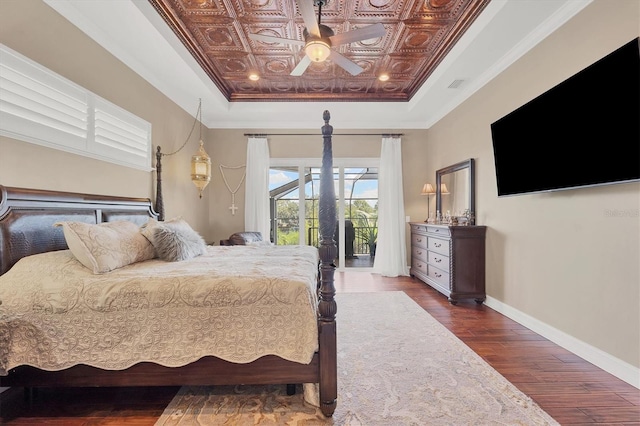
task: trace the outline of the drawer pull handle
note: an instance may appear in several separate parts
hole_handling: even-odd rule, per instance
[[[417,238],[416,241],[418,242],[422,242],[422,239],[421,238]]]
[[[442,277],[442,275],[437,273],[434,273],[434,275],[438,278]]]
[[[423,252],[421,251],[417,251],[418,256],[419,255],[422,255]]]
[[[442,244],[438,243],[434,243],[434,246],[438,248],[442,246]]]
[[[440,263],[442,260],[443,259],[437,258],[435,260],[436,263]]]

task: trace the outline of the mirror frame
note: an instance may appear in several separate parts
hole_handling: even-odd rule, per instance
[[[442,178],[444,175],[468,168],[469,170],[469,198],[468,203],[470,211],[476,216],[475,207],[475,163],[473,158],[449,166],[436,171],[436,211],[440,211],[442,216],[442,209],[441,186]]]

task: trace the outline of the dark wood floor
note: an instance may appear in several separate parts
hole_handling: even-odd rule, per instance
[[[387,278],[364,272],[336,273],[337,292],[403,291],[462,340],[516,386],[533,399],[562,425],[640,425],[640,390],[607,373],[489,308],[471,301],[452,306],[447,302],[446,298],[418,280],[409,277]],[[0,424],[13,425],[153,425],[178,390],[174,387],[134,388],[42,389],[31,409],[24,399],[22,390],[13,388],[0,395]]]
[[[374,262],[375,258],[370,256],[369,254],[358,254],[353,257],[345,259],[345,268],[369,268],[373,267]]]

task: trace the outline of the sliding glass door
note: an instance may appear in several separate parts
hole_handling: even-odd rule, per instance
[[[340,176],[343,181],[344,194],[341,202],[344,212],[339,216],[344,224],[344,238],[335,241],[344,242],[344,266],[348,268],[372,268],[377,245],[378,193],[378,182],[377,167],[343,167]],[[343,258],[339,257],[341,262]]]
[[[377,244],[377,209],[378,187],[377,175],[378,159],[373,159],[334,159],[334,179],[338,219],[334,235],[338,248],[338,257],[335,262],[339,269],[350,268],[372,268]],[[271,163],[269,188],[270,192],[270,200],[271,240],[279,245],[300,244],[318,246],[320,237],[319,232],[318,210],[320,159],[272,159]]]
[[[318,246],[318,205],[319,183],[319,169],[313,169],[309,167],[283,166],[279,167],[271,167],[269,183],[270,197],[271,240],[278,245],[294,245],[298,244]]]

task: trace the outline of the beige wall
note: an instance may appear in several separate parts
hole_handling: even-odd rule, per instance
[[[636,0],[596,1],[449,115],[428,130],[395,130],[404,133],[402,147],[403,153],[405,212],[415,221],[426,219],[426,199],[419,195],[423,182],[434,182],[436,169],[470,158],[477,159],[477,222],[488,226],[487,288],[489,297],[520,311],[524,316],[543,323],[635,367],[640,367],[639,216],[606,217],[607,208],[637,213],[640,203],[640,184],[636,183],[497,199],[489,124],[638,35],[640,2]],[[154,148],[159,143],[167,153],[180,147],[193,124],[190,116],[40,1],[4,0],[0,1],[0,42],[152,123]],[[0,184],[4,185],[152,198],[155,175],[0,137]],[[206,147],[213,160],[213,180],[201,201],[189,177],[189,157],[198,147],[194,139],[180,154],[164,158],[163,181],[167,217],[184,216],[209,242],[218,240],[243,227],[244,187],[236,194],[236,204],[242,208],[233,217],[228,209],[231,197],[222,180],[218,165],[235,166],[246,163],[246,138],[242,130],[211,130],[206,131]],[[269,142],[272,157],[306,158],[321,155],[321,137],[271,136]],[[380,137],[334,138],[335,157],[375,156],[379,150]],[[228,173],[229,184],[234,188],[242,174]],[[286,133],[272,129],[267,133]]]
[[[636,367],[640,366],[640,223],[638,213],[640,205],[640,183],[630,183],[541,194],[498,198],[489,124],[535,97],[639,35],[640,2],[633,0],[608,1],[598,0],[588,7],[428,131],[429,158],[443,166],[468,157],[475,157],[477,168],[477,220],[488,227],[487,252],[487,295]],[[585,141],[585,149],[606,149],[606,141]],[[617,210],[629,213],[620,217],[609,217],[606,210]]]
[[[66,78],[152,123],[152,146],[162,145],[163,152],[172,152],[183,144],[193,123],[193,118],[40,0],[1,0],[0,5],[0,42]],[[142,171],[7,138],[0,137],[0,185],[124,196],[154,198],[155,173]],[[201,232],[206,233],[208,211],[206,202],[198,199],[197,190],[190,180],[189,158],[197,149],[197,134],[179,154],[163,158],[163,182],[166,217],[182,216]],[[198,100],[194,99],[192,115],[197,110]]]

